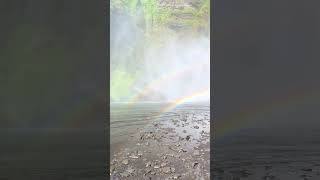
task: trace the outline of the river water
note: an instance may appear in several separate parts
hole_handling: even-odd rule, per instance
[[[170,111],[164,112],[162,111],[170,104],[164,103],[139,103],[134,105],[130,105],[122,103],[115,103],[111,104],[110,115],[110,154],[112,158],[114,152],[124,147],[124,145],[128,146],[129,141],[130,137],[138,133],[149,123],[160,119],[165,117],[165,119],[172,118],[178,114],[182,111],[190,111],[188,112],[196,111],[209,112],[210,108],[208,103],[188,103],[178,106]]]

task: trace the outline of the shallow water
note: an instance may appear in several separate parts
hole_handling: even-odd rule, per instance
[[[174,109],[168,112],[162,112],[163,109],[169,105],[165,103],[142,103],[131,105],[118,103],[116,104],[111,104],[110,115],[111,113],[110,124],[110,152],[111,158],[115,151],[124,147],[123,145],[129,142],[130,137],[139,132],[151,122],[162,119],[167,119],[180,118],[176,116],[185,112],[201,111],[206,112],[210,111],[208,103],[188,103],[178,106]]]

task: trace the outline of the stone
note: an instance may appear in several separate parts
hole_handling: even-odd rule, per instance
[[[129,177],[131,175],[127,172],[124,172],[119,174],[121,175],[119,176],[124,177]]]
[[[135,155],[130,155],[132,156],[128,156],[133,159],[138,159],[139,157]]]
[[[167,174],[171,173],[171,168],[169,167],[163,167],[162,169],[162,173],[163,172]]]
[[[124,159],[122,162],[122,164],[127,165],[129,163],[128,159]]]
[[[171,167],[171,172],[174,173],[175,172],[175,168]]]
[[[150,167],[151,166],[151,162],[147,162],[146,165],[146,167]]]
[[[192,168],[195,168],[199,163],[198,162],[194,162],[192,165]]]
[[[128,169],[127,172],[131,174],[136,170],[133,169]]]
[[[183,129],[183,133],[186,133],[188,131],[184,130]]]
[[[163,167],[167,165],[167,163],[163,162],[162,162],[160,166]]]
[[[175,175],[174,174],[173,179],[178,179],[182,176],[180,175]]]

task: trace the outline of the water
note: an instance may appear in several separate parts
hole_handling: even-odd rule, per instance
[[[111,104],[110,117],[110,150],[111,158],[115,151],[124,147],[128,145],[130,137],[138,133],[151,122],[163,118],[167,119],[174,118],[178,115],[179,116],[185,112],[200,111],[206,112],[210,110],[208,103],[188,103],[181,105],[177,107],[173,110],[168,112],[162,112],[163,109],[169,105],[166,103],[139,103],[134,105],[130,105],[122,103],[115,103]]]

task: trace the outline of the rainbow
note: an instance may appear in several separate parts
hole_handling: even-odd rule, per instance
[[[318,102],[320,98],[320,91],[316,90],[296,90],[281,96],[272,98],[269,102],[262,103],[252,107],[245,108],[224,118],[215,120],[213,121],[214,129],[213,133],[214,133],[215,138],[219,139],[224,137],[228,135],[231,135],[239,131],[248,127],[253,124],[253,122],[257,123],[260,119],[264,118],[272,113],[277,112],[282,112],[286,110],[294,109],[297,105],[301,104],[306,103]]]
[[[160,112],[155,115],[156,118],[160,118],[161,116],[167,112],[169,112],[173,110],[177,107],[183,104],[190,102],[195,98],[200,97],[209,96],[210,90],[209,88],[205,88],[207,89],[202,89],[187,96],[182,97],[175,100],[169,103],[159,111]]]
[[[210,65],[207,63],[195,63],[197,64],[192,64],[184,68],[177,71],[175,71],[171,73],[165,74],[159,78],[153,81],[146,86],[134,96],[133,97],[128,103],[129,104],[134,104],[140,100],[141,98],[142,97],[147,94],[153,89],[156,87],[158,87],[162,84],[171,80],[178,79],[189,73],[189,72],[194,70],[196,68],[207,67]]]
[[[189,102],[195,98],[199,97],[208,96],[209,96],[210,92],[210,89],[208,88],[201,90],[193,93],[187,96],[182,97],[177,99],[174,101],[170,103],[169,104],[168,106],[164,107],[161,111],[161,113],[163,113],[171,111],[176,108],[176,107],[185,103]]]

